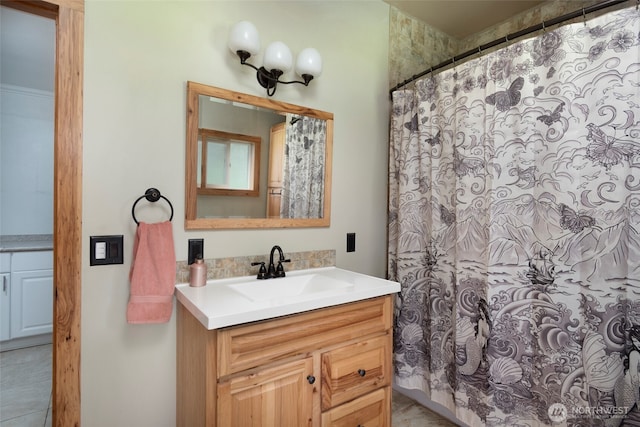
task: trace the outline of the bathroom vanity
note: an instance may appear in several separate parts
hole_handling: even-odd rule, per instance
[[[214,280],[201,289],[177,285],[177,426],[239,426],[318,427],[341,426],[391,427],[391,402],[393,294],[399,291],[399,284],[331,267],[291,273],[287,278],[258,281],[250,278]],[[244,285],[274,290],[252,300],[245,293]],[[294,295],[284,289],[294,285],[303,290]],[[244,313],[239,317],[231,316],[234,304]]]

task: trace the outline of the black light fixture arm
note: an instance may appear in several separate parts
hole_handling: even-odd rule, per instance
[[[272,96],[275,94],[277,83],[286,84],[291,84],[296,83],[308,86],[309,82],[313,79],[313,75],[306,74],[302,75],[303,81],[283,81],[279,80],[280,76],[284,73],[280,70],[274,69],[270,71],[263,67],[259,68],[247,61],[251,55],[248,51],[238,50],[236,53],[240,59],[241,64],[253,68],[256,72],[257,79],[260,85],[267,90],[267,95]]]

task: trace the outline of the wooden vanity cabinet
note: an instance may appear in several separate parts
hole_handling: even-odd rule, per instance
[[[366,300],[263,321],[209,331],[182,305],[178,303],[177,334],[177,427],[339,427],[344,426],[391,427],[392,296],[388,295]]]

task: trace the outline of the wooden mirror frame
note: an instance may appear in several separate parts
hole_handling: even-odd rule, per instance
[[[333,114],[276,100],[268,99],[188,81],[187,86],[186,151],[185,186],[185,229],[189,230],[202,229],[239,229],[262,228],[288,228],[329,227],[330,221],[333,130]],[[199,99],[200,95],[207,96],[250,105],[279,112],[297,114],[327,120],[325,174],[323,218],[299,219],[265,218],[197,218],[197,192],[196,177],[197,171]]]

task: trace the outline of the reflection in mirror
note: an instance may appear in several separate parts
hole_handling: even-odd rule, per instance
[[[280,214],[281,218],[323,218],[324,171],[326,144],[326,120],[291,114],[287,114],[287,119],[285,123],[285,150],[281,193]]]
[[[230,228],[264,228],[329,226],[330,221],[331,161],[333,124],[333,114],[295,105],[239,93],[188,81],[187,90],[186,220],[185,229]],[[245,181],[241,186],[233,183],[239,180]]]
[[[202,172],[197,175],[198,195],[258,196],[259,191],[260,143],[260,138],[247,135],[243,135],[207,129],[198,129],[198,170]]]

